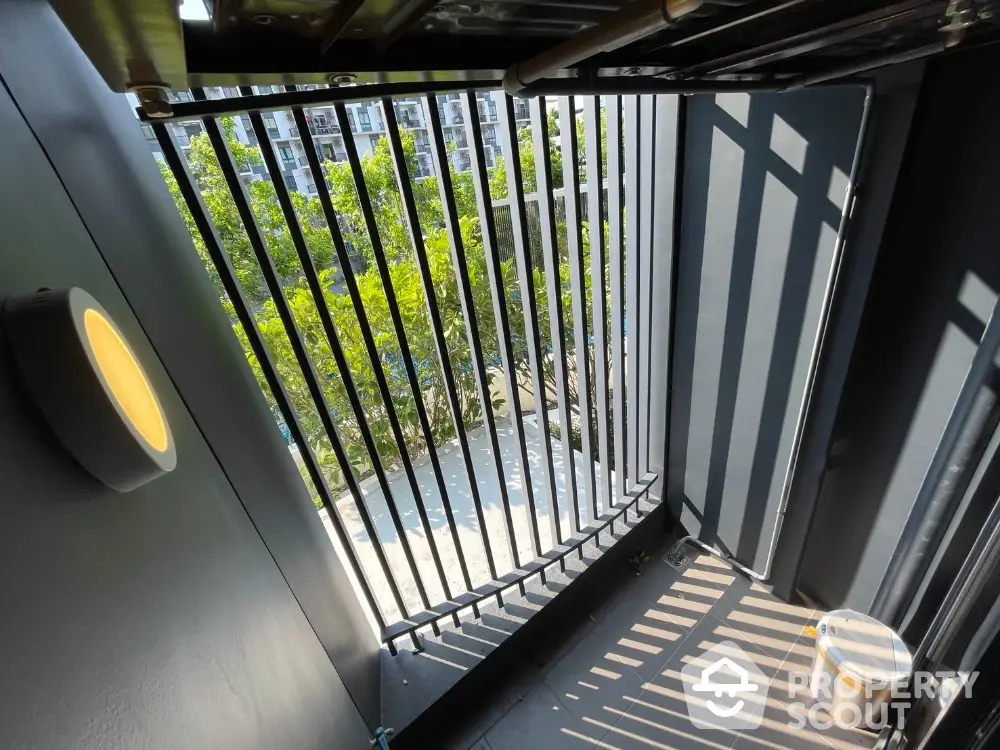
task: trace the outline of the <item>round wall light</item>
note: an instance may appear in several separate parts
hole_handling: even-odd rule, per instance
[[[10,351],[27,388],[52,430],[85,470],[108,487],[126,493],[175,468],[176,452],[170,428],[156,394],[131,347],[106,311],[89,293],[77,287],[64,290],[47,290],[8,299],[3,308],[3,323]]]

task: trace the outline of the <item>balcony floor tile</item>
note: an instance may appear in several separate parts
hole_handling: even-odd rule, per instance
[[[620,581],[620,590],[591,616],[592,623],[530,677],[523,677],[518,697],[476,727],[476,734],[448,747],[458,750],[531,750],[535,748],[581,748],[695,750],[850,750],[873,747],[876,737],[869,732],[837,728],[823,730],[790,726],[789,703],[809,701],[795,681],[809,672],[814,644],[804,630],[823,613],[778,601],[767,590],[718,560],[688,546],[682,549],[688,561],[679,571],[664,562],[669,543],[645,564],[643,574]],[[736,644],[764,675],[758,680],[765,688],[763,725],[754,729],[698,729],[689,721],[684,696],[684,667],[703,658],[704,650],[725,641]]]

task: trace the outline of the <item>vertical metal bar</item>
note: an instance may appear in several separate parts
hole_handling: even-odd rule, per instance
[[[527,508],[534,509],[533,490],[530,471],[530,460],[527,452],[514,359],[503,279],[503,271],[499,255],[494,214],[489,189],[489,177],[478,119],[474,92],[466,92],[462,98],[462,106],[467,135],[474,157],[472,165],[474,187],[480,216],[485,255],[500,349],[501,359],[509,400],[509,408],[513,430],[519,445],[523,492]],[[540,552],[540,542],[532,511],[526,513],[533,556],[538,556]]]
[[[668,344],[664,374],[666,410],[664,417],[664,439],[662,471],[662,496],[666,499],[669,477],[673,418],[675,402],[671,388],[676,367],[676,361],[680,276],[680,260],[684,211],[684,192],[687,145],[687,120],[689,97],[678,96],[676,102],[676,125],[675,158],[672,191],[673,202],[671,209],[672,219],[670,241],[670,279],[668,312]]]
[[[622,230],[623,188],[622,172],[623,156],[621,124],[622,114],[622,100],[620,96],[614,96],[607,99],[608,188],[609,257],[610,273],[611,338],[613,390],[613,436],[614,440],[615,492],[612,504],[623,498],[626,490],[626,456],[627,436],[625,426],[624,308],[625,299],[624,246]]]
[[[329,309],[324,289],[320,281],[286,186],[278,177],[280,170],[266,127],[259,112],[250,112],[248,116],[274,187],[287,227],[313,298],[344,387],[379,486],[388,505],[395,506],[395,500],[370,427],[354,382],[350,367]],[[366,504],[359,502],[359,513],[368,533],[376,533]],[[253,91],[248,87],[241,87],[241,92],[247,95]],[[329,409],[322,411],[327,419]]]
[[[989,426],[996,423],[991,414],[997,401],[988,384],[995,371],[994,361],[1000,346],[1000,300],[991,314],[933,457],[928,467],[873,602],[872,614],[893,627],[898,627],[932,561],[935,540],[940,540],[956,507],[960,503],[972,471],[980,461],[988,446]]]
[[[653,220],[655,212],[655,162],[656,154],[655,131],[656,116],[654,95],[640,97],[641,140],[639,144],[640,220],[640,239],[638,289],[638,310],[636,336],[638,341],[637,376],[638,394],[636,415],[639,439],[637,447],[638,476],[644,475],[648,471],[650,411],[649,407],[651,319]]]
[[[215,118],[210,116],[203,118],[204,126],[212,145],[268,289],[318,413],[320,420],[337,454],[347,458],[323,392],[278,278],[277,272],[268,252],[258,223],[236,168],[226,140]],[[260,140],[261,150],[272,148],[264,128],[264,138]],[[419,574],[414,559],[411,571],[415,576]],[[386,496],[387,505],[392,502],[391,496]],[[196,89],[195,96],[200,94]]]
[[[533,139],[542,249],[550,323],[554,366],[561,432],[561,440],[567,492],[572,504],[571,529],[577,533],[581,529],[579,500],[577,491],[574,450],[572,444],[571,414],[570,409],[568,375],[565,359],[565,330],[559,270],[559,250],[556,226],[551,157],[545,97],[535,97],[529,103],[530,119]]]
[[[608,334],[606,309],[607,291],[604,239],[603,183],[601,141],[601,104],[599,95],[584,99],[584,121],[587,176],[588,217],[590,241],[591,279],[593,303],[594,357],[594,368],[596,399],[595,408],[595,419],[597,423],[598,452],[602,475],[601,490],[604,509],[612,505],[609,440],[611,415],[608,404],[608,362],[607,339]],[[595,504],[595,515],[601,511]]]
[[[627,461],[626,486],[631,486],[639,476],[638,470],[639,422],[638,378],[639,288],[642,203],[640,193],[639,173],[641,128],[640,124],[638,96],[630,96],[625,100],[624,123],[625,150],[626,284],[626,399]]]
[[[359,582],[365,599],[380,629],[386,628],[386,621],[374,596],[372,586],[360,562],[352,540],[334,503],[332,492],[310,445],[268,349],[262,337],[237,280],[236,274],[211,221],[204,203],[171,132],[165,124],[155,122],[152,126],[166,161],[173,174],[234,309],[271,392],[295,442],[314,486],[326,510],[353,572]],[[397,608],[405,618],[407,610],[377,534],[366,525],[366,531],[369,535]],[[362,496],[346,453],[337,440],[334,449],[341,464],[348,489],[358,505]]]
[[[349,256],[339,227],[337,215],[333,207],[323,171],[302,109],[296,108],[292,112],[317,190],[341,269],[357,318],[379,391],[395,439],[400,448],[400,456],[416,501],[420,507],[420,494],[415,488],[416,484],[405,443],[373,336],[362,301]],[[387,508],[407,559],[414,571],[415,580],[424,608],[429,607],[429,601],[421,578],[396,504],[387,497]],[[351,141],[349,129],[344,136],[345,142]]]
[[[505,95],[499,118],[501,130],[504,136],[504,153],[508,156],[505,161],[516,257],[530,368],[533,386],[536,417],[543,460],[542,464],[549,506],[549,523],[553,547],[561,543],[558,500],[553,463],[545,385],[531,253],[517,133],[514,127],[514,99]],[[537,510],[533,502],[530,510],[537,528]]]
[[[455,428],[467,474],[485,552],[491,568],[491,578],[495,578],[492,553],[480,495],[462,417],[462,408],[458,395],[447,347],[433,280],[420,228],[420,222],[392,100],[387,97],[382,99],[385,125],[394,162],[399,191],[402,198],[422,285],[437,352]],[[446,494],[442,494],[447,520],[467,590],[473,589],[464,553],[461,546],[453,511]]]
[[[414,366],[399,308],[392,284],[390,270],[387,263],[355,143],[351,133],[345,104],[337,103],[335,109],[358,196],[393,326],[398,341],[406,375],[412,392],[419,421],[427,447],[430,461],[442,502],[446,508],[450,507],[446,484],[437,455],[432,433],[423,401],[421,385]],[[453,596],[440,556],[435,535],[428,518],[421,491],[405,446],[405,439],[394,408],[386,404],[395,437],[403,446],[401,457],[418,513],[445,595],[449,600]],[[355,308],[360,318],[366,314],[361,308],[360,294],[355,301]],[[370,352],[377,360],[378,354],[372,339]],[[387,385],[382,398],[392,400]],[[318,182],[326,177],[321,172],[313,177]]]
[[[426,118],[429,124],[432,157],[440,191],[446,228],[449,237],[462,311],[470,348],[477,392],[482,407],[484,422],[489,438],[503,511],[508,548],[512,565],[516,567],[519,563],[516,552],[516,540],[511,513],[508,489],[504,476],[502,457],[493,413],[489,379],[484,360],[475,305],[452,181],[449,157],[447,153],[439,115],[434,95],[427,95],[424,101]],[[497,572],[493,558],[487,548],[487,556],[492,578],[497,578]],[[498,605],[503,606],[502,597],[497,593]]]
[[[913,664],[919,671],[929,665],[923,665],[925,658],[937,663],[946,657],[945,650],[952,642],[958,628],[967,617],[974,602],[983,592],[983,587],[995,569],[1000,547],[1000,499],[993,506],[962,565],[949,586],[941,605],[936,612],[914,655]]]
[[[940,606],[935,613],[913,656],[911,674],[925,674],[944,658],[945,651],[952,643],[957,629],[967,615],[970,604],[982,595],[984,584],[995,568],[1000,549],[1000,499],[993,506],[973,544],[952,581]],[[927,701],[937,702],[937,696],[922,694],[918,691],[918,696],[904,716],[896,715],[887,726],[904,728],[907,722],[916,724],[927,715]],[[899,687],[902,693],[913,682],[909,676]]]
[[[573,316],[574,338],[584,471],[588,524],[598,517],[594,463],[591,443],[592,423],[590,400],[589,349],[585,279],[585,261],[583,244],[577,156],[578,141],[575,118],[575,105],[573,97],[562,97],[559,101],[560,138],[563,166],[565,205]]]

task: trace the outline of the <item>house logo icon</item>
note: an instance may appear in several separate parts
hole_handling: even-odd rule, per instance
[[[704,652],[701,656],[691,660],[681,671],[689,718],[697,728],[749,729],[759,727],[765,706],[768,681],[765,675],[755,663],[741,648],[731,641],[723,641]]]

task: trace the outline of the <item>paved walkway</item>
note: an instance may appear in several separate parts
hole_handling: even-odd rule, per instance
[[[471,492],[469,477],[456,439],[437,450],[473,587],[491,580]],[[513,570],[493,456],[484,426],[469,431],[468,437],[489,538],[499,575]],[[376,477],[370,477],[361,484],[365,500],[410,612],[424,610]],[[445,599],[405,474],[400,470],[390,474],[390,488],[432,605]],[[503,474],[510,501],[518,552],[522,562],[532,558],[524,492],[524,478],[519,458],[519,447],[508,419],[500,419],[498,429]],[[413,464],[438,549],[453,592],[465,590],[457,556],[429,458],[425,455]],[[363,566],[389,622],[396,620],[398,612],[352,496],[344,494],[337,503]],[[541,437],[533,414],[524,417],[531,483],[538,515],[538,526],[543,550],[550,549],[549,505],[545,486]],[[551,441],[562,530],[570,530],[568,512],[572,504],[568,494],[561,441]],[[574,462],[582,521],[587,501],[582,454],[575,452]],[[599,509],[605,507],[600,487],[602,474],[600,465],[595,465]],[[319,512],[336,547],[338,543],[325,509]]]

